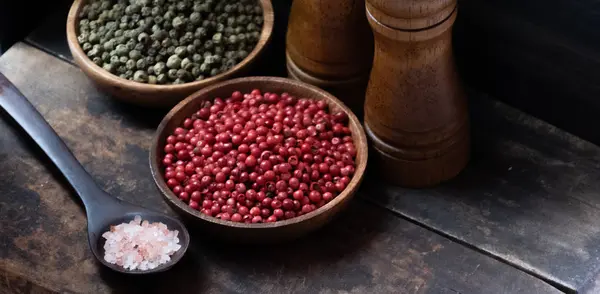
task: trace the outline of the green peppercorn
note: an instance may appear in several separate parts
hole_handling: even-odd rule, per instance
[[[241,60],[242,60],[248,56],[248,52],[244,50],[239,50],[237,53],[237,58]]]
[[[151,15],[155,17],[160,15],[164,13],[163,12],[162,7],[158,6],[155,6],[151,8]]]
[[[177,79],[172,83],[175,84],[184,84],[185,82],[185,81],[181,79]]]
[[[165,0],[153,0],[153,4],[156,6],[161,6],[165,4]]]
[[[105,51],[105,52],[102,53],[101,57],[104,62],[109,62],[110,60],[110,53]]]
[[[197,26],[198,25],[193,24],[188,21],[184,29],[186,33],[187,32],[194,32]]]
[[[173,55],[167,60],[167,64],[166,62],[167,67],[172,69],[176,69],[180,68],[181,64],[181,58],[177,55]]]
[[[175,17],[172,21],[172,25],[174,29],[179,29],[183,27],[186,23],[185,24],[185,19],[180,17]]]
[[[254,18],[254,22],[258,25],[262,25],[263,23],[263,17],[261,16],[255,16]]]
[[[110,60],[111,65],[116,66],[120,65],[120,61],[118,56],[112,56],[111,55]]]
[[[94,57],[93,57],[92,61],[97,65],[100,66],[104,65],[103,64],[102,58],[98,56]]]
[[[185,67],[192,63],[190,59],[188,58],[184,58],[181,60],[180,67],[184,69],[185,69]]]
[[[137,43],[132,39],[126,42],[128,43],[125,44],[128,51],[134,50]]]
[[[152,65],[146,68],[146,70],[147,74],[149,75],[153,75],[155,74],[154,69],[154,68]]]
[[[152,8],[148,7],[142,7],[140,12],[142,16],[146,17],[151,15],[152,13]]]
[[[183,11],[187,10],[187,9],[189,6],[189,2],[187,1],[179,1],[176,5],[178,11]]]
[[[194,32],[194,37],[198,39],[203,38],[207,36],[207,29],[204,27],[198,27],[196,30],[195,34]]]
[[[234,44],[238,43],[238,37],[235,35],[231,35],[230,37],[229,35],[228,42],[230,44]]]
[[[173,46],[169,46],[166,51],[168,56],[170,56],[174,54],[175,52],[175,48],[177,47]]]
[[[159,74],[157,77],[157,83],[160,84],[166,84],[168,82],[168,78],[166,74]]]
[[[167,72],[167,77],[168,75],[169,79],[174,80],[177,78],[177,69],[171,69]]]
[[[200,81],[205,79],[205,76],[203,75],[199,75],[198,77],[197,75],[196,81]]]
[[[212,55],[212,53],[208,51],[207,51],[203,53],[203,58],[205,59],[210,56]]]
[[[210,50],[213,49],[214,45],[212,41],[209,40],[204,43],[204,47],[206,50]]]
[[[145,71],[141,70],[139,70],[135,72],[133,76],[133,80],[137,82],[147,82],[148,80],[148,76]]]
[[[219,22],[216,26],[216,31],[219,32],[223,32],[225,28],[224,24],[220,23]]]
[[[156,61],[154,57],[150,56],[146,56],[144,59],[147,65],[148,64],[155,64]]]
[[[193,62],[196,63],[202,63],[203,59],[202,55],[198,54],[193,54],[192,59]]]
[[[78,40],[79,44],[83,44],[87,42],[88,42],[89,34],[87,33],[82,33],[78,36]]]
[[[91,58],[99,57],[97,56],[101,53],[95,48],[90,49],[87,53],[87,56]]]
[[[218,69],[217,68],[213,68],[210,73],[211,76],[215,76],[219,74],[220,73]]]
[[[139,59],[136,63],[136,68],[140,70],[148,69],[147,68],[147,64],[145,59]]]
[[[86,52],[92,49],[92,44],[90,43],[85,43],[82,45],[82,49]]]
[[[140,6],[139,6],[135,4],[130,4],[132,5],[128,5],[125,9],[125,13],[128,15],[132,15],[140,12],[141,9]]]
[[[168,36],[173,39],[174,39],[178,37],[178,33],[177,30],[173,29],[171,29],[170,31],[169,29]]]
[[[163,17],[165,21],[170,22],[175,18],[175,12],[174,12],[170,10],[168,10],[163,16]]]
[[[147,53],[147,55],[151,57],[155,57],[158,53],[158,50],[157,50],[153,48],[149,48],[146,53]]]
[[[223,37],[221,33],[215,33],[212,38],[213,43],[216,44],[221,44],[222,38]]]
[[[211,55],[207,57],[206,57],[204,61],[205,64],[211,65],[215,63],[216,63],[216,57],[215,55]]]
[[[186,32],[180,39],[179,44],[182,45],[187,45],[193,42],[194,38],[193,35],[194,34],[190,32]]]
[[[176,47],[174,53],[177,55],[182,58],[186,56],[188,52],[187,49],[187,47],[183,46],[178,46],[180,47]]]
[[[119,56],[119,60],[121,64],[125,65],[129,59],[127,56],[121,56],[120,58]]]
[[[193,40],[192,44],[195,48],[196,50],[202,46],[202,41],[198,39],[194,39],[194,42]]]
[[[190,71],[190,72],[193,78],[194,77],[198,77],[202,73],[199,66],[194,66]]]
[[[157,84],[157,77],[153,75],[148,75],[148,79],[147,80],[148,84]]]
[[[131,50],[128,55],[129,55],[130,58],[134,60],[137,60],[141,58],[141,52],[137,50]]]
[[[202,73],[206,74],[210,72],[210,68],[211,69],[209,64],[205,63],[201,64],[199,68]]]
[[[190,15],[189,19],[191,24],[197,25],[201,23],[202,22],[201,15],[199,12],[192,12]]]
[[[246,26],[246,30],[250,32],[255,31],[259,30],[258,29],[258,26],[254,23],[250,23]]]
[[[190,79],[190,73],[187,71],[183,69],[179,69],[176,74],[178,79],[184,80],[185,81]]]
[[[143,32],[139,34],[137,38],[138,42],[143,43],[143,44],[147,43],[150,39],[148,34],[144,32]]]
[[[226,70],[230,70],[231,68],[236,67],[234,66],[238,63],[233,59],[229,59],[223,64],[226,66]]]
[[[243,34],[238,34],[237,37],[237,41],[238,43],[242,43],[246,42],[246,38],[245,34],[241,33]]]
[[[164,62],[159,62],[155,64],[153,68],[154,68],[154,73],[159,74],[164,73],[166,70],[166,66]]]
[[[128,70],[132,70],[136,68],[136,61],[132,59],[129,59],[125,64],[125,65]]]
[[[145,47],[144,44],[140,43],[138,43],[134,46],[134,50],[140,51],[140,52],[144,51]]]
[[[104,63],[102,67],[103,67],[103,69],[111,73],[114,73],[115,71],[115,69],[113,65],[109,63]]]
[[[161,47],[161,48],[158,52],[158,56],[159,56],[163,57],[167,55],[167,49],[163,47]]]

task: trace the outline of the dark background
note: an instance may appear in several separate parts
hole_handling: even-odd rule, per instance
[[[529,1],[511,0],[460,0],[458,19],[454,28],[454,42],[456,59],[465,84],[590,141],[600,145],[600,133],[594,128],[600,121],[600,30],[600,2],[592,0],[533,0]],[[37,40],[56,38],[57,46],[64,46],[64,24],[59,21],[47,22],[52,17],[60,19],[66,16],[71,0],[37,1],[20,1],[0,0],[0,54],[14,43],[34,33]],[[275,32],[267,64],[260,73],[272,75],[285,75],[285,33],[291,0],[273,0],[276,18]]]

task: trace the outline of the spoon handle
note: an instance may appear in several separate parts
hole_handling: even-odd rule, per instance
[[[12,83],[0,72],[0,105],[25,131],[39,146],[47,155],[58,168],[71,185],[86,207],[96,206],[108,202],[114,202],[115,198],[108,196],[99,188],[92,178],[74,156],[62,140],[34,107]]]

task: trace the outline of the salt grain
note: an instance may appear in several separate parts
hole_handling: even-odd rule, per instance
[[[102,235],[106,240],[104,247],[105,253],[104,260],[112,264],[116,264],[128,270],[148,270],[153,269],[171,260],[170,256],[180,249],[178,234],[178,230],[169,231],[166,225],[162,223],[150,223],[146,220],[142,221],[141,216],[135,216],[134,220],[129,222],[110,227],[110,231],[106,232]]]

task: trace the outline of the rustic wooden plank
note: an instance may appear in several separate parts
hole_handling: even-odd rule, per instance
[[[529,1],[512,1],[492,0],[486,1],[464,0],[459,3],[459,14],[455,29],[454,45],[458,62],[465,80],[470,86],[478,89],[570,132],[600,145],[600,136],[595,127],[599,122],[600,103],[597,98],[600,94],[600,88],[597,81],[600,77],[600,46],[597,40],[600,36],[600,32],[596,29],[600,23],[598,16],[600,9],[599,2],[590,0],[571,1],[567,0]]]
[[[458,178],[437,188],[424,190],[416,190],[370,185],[369,193],[373,200],[405,216],[495,256],[529,272],[575,291],[584,285],[598,273],[600,254],[600,199],[597,195],[600,190],[600,148],[498,102],[494,102],[480,95],[471,95],[473,150],[471,164]]]
[[[88,249],[85,232],[85,217],[81,208],[72,198],[63,181],[32,144],[4,116],[0,124],[0,212],[0,268],[37,285],[45,285],[55,291],[104,293],[109,292],[141,291],[178,293],[194,291],[208,293],[560,293],[555,288],[506,264],[460,245],[400,218],[386,210],[357,199],[345,213],[321,231],[293,243],[257,247],[217,244],[199,232],[192,232],[192,243],[186,257],[172,271],[149,277],[127,277],[108,271],[96,263]],[[147,162],[147,152],[158,114],[151,114],[124,106],[99,94],[77,68],[27,45],[18,44],[0,58],[0,70],[28,97],[71,148],[75,155],[106,190],[127,200],[170,213],[152,183]]]

